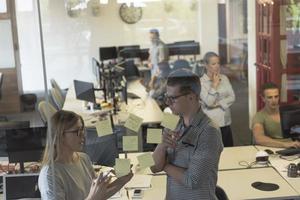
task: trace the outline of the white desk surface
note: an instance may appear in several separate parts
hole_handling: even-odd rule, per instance
[[[218,171],[218,185],[222,187],[226,192],[229,199],[237,200],[242,199],[275,199],[300,198],[299,194],[278,174],[274,168],[270,167],[266,168],[260,168],[246,169],[234,170]],[[279,189],[275,191],[264,191],[258,190],[252,187],[251,184],[257,181],[268,183],[274,183],[279,185]]]
[[[128,106],[124,103],[120,106],[121,110],[114,118],[114,124],[118,124],[125,121],[128,116],[128,113],[132,113],[142,118],[143,118],[143,124],[160,123],[162,119],[162,112],[157,104],[154,99],[150,98],[142,85],[139,80],[135,80],[128,83],[128,92],[133,93],[142,98],[138,99],[128,99]],[[86,110],[83,106],[84,101],[78,100],[76,98],[74,87],[70,87],[66,96],[65,102],[63,108],[65,110],[69,110],[73,111],[82,116],[85,123],[87,127],[93,127],[96,120],[97,122],[97,117],[93,116],[93,114],[99,112],[101,113],[103,111],[96,111]]]
[[[269,156],[269,160],[271,164],[284,179],[300,194],[300,176],[293,178],[287,176],[287,166],[291,163],[296,163],[294,164],[300,163],[300,157],[298,156],[292,156],[284,157],[285,159],[282,158],[277,154],[273,155],[271,155]],[[274,148],[262,146],[256,146],[259,150],[263,150],[268,149],[272,150],[274,153],[278,150],[280,150],[283,148]]]
[[[239,163],[243,160],[243,164],[250,164],[256,160],[256,156],[257,150],[254,146],[237,146],[235,147],[228,147],[224,148],[222,153],[221,154],[219,165],[219,170],[220,170],[243,169],[248,167],[243,166]],[[251,167],[263,167],[265,166],[259,165],[254,165]]]

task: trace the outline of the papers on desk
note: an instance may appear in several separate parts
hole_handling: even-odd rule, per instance
[[[150,175],[143,175],[135,174],[131,180],[125,185],[125,188],[130,189],[136,189],[134,188],[143,189],[147,189],[151,187],[151,182],[152,176]]]
[[[138,151],[138,136],[123,136],[123,151]]]
[[[137,157],[139,164],[140,168],[145,168],[150,167],[154,165],[154,161],[151,153],[146,153],[138,156]]]
[[[131,168],[130,159],[118,159],[118,157],[115,161],[115,168],[116,176],[119,177],[126,175],[129,173],[130,173]]]
[[[147,143],[158,144],[162,142],[162,129],[160,129],[148,128],[147,131]]]
[[[141,124],[142,126],[143,119],[131,113],[130,114],[127,120],[126,121],[124,126],[129,129],[135,132],[138,132],[140,128]]]
[[[179,116],[168,113],[163,113],[163,117],[161,125],[162,126],[171,130],[175,130],[176,127],[178,123],[180,118],[179,117]]]
[[[99,137],[107,135],[113,134],[113,130],[111,124],[111,119],[108,117],[107,119],[103,120],[97,122],[95,126],[96,126],[97,133]]]

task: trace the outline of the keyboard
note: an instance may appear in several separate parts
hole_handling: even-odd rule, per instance
[[[288,156],[300,154],[300,148],[288,148],[286,149],[285,149],[277,151],[275,152],[277,153],[284,156]]]

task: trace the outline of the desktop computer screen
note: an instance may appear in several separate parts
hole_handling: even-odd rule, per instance
[[[117,48],[115,47],[100,47],[99,50],[100,55],[100,59],[101,61],[115,59],[118,57],[117,52]]]
[[[145,61],[149,59],[149,49],[140,49],[140,56],[139,56],[141,60],[141,61]]]
[[[31,128],[17,128],[13,129],[5,130],[6,133],[5,138],[6,136],[6,141],[8,157],[10,163],[14,163],[35,162],[42,160],[42,156],[46,143],[47,131],[47,127],[33,127]]]
[[[77,99],[82,100],[89,102],[96,103],[96,100],[94,91],[94,87],[93,83],[87,82],[76,80],[74,80],[74,85],[76,96]]]
[[[280,115],[282,132],[284,137],[289,138],[298,138],[300,137],[300,133],[297,133],[299,134],[293,132],[293,129],[295,129],[295,127],[300,126],[300,105],[286,105],[284,106],[280,106]]]

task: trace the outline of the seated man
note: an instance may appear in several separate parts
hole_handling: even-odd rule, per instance
[[[283,140],[283,135],[281,129],[280,119],[279,106],[279,87],[275,84],[270,82],[263,85],[261,92],[262,98],[265,104],[265,107],[255,115],[253,120],[252,129],[253,134],[256,144],[266,146],[283,148],[296,147],[300,148],[300,141]]]

